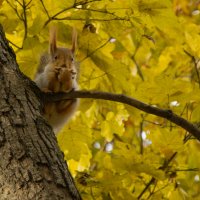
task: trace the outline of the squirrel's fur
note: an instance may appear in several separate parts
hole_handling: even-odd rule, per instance
[[[57,47],[56,38],[56,30],[51,28],[50,33],[50,53],[45,53],[41,56],[40,61],[37,72],[35,77],[35,81],[38,87],[44,92],[67,92],[78,89],[77,79],[77,75],[78,71],[76,62],[75,61],[75,54],[77,35],[75,30],[73,31],[72,38],[72,48],[70,49],[61,47]],[[76,110],[78,103],[78,99],[68,99],[70,100],[65,100],[54,102],[44,104],[44,115],[49,123],[53,128],[56,134],[62,127],[72,116]]]

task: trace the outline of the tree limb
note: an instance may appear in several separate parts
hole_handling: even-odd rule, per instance
[[[113,101],[123,103],[131,106],[150,114],[152,114],[166,119],[181,127],[190,133],[196,138],[200,141],[200,130],[196,126],[185,119],[179,116],[172,112],[172,110],[167,110],[163,109],[153,106],[149,105],[131,97],[121,94],[114,94],[106,92],[92,91],[72,91],[68,93],[42,93],[42,100],[45,102],[53,102],[61,100],[77,98],[88,98],[101,99]]]

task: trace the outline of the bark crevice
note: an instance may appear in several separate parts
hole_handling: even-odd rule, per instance
[[[72,178],[68,170],[66,163],[63,158],[63,154],[59,149],[55,136],[51,128],[43,118],[41,114],[42,103],[39,98],[41,94],[35,84],[28,78],[22,74],[19,70],[13,50],[9,47],[1,26],[0,27],[0,188],[1,200],[19,200],[40,199],[44,200],[77,199],[81,199],[81,198],[75,186]]]

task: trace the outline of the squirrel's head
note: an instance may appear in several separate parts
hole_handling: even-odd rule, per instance
[[[74,28],[73,30],[72,39],[72,45],[71,49],[69,48],[57,47],[56,30],[57,29],[54,28],[50,29],[50,51],[51,61],[52,65],[56,68],[64,68],[68,70],[69,72],[76,73],[75,58],[75,53],[77,41],[77,33]]]

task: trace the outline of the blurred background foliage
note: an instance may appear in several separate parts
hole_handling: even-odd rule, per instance
[[[43,52],[48,50],[49,32],[49,27],[54,26],[58,27],[58,42],[60,46],[71,47],[71,33],[74,26],[78,33],[78,48],[76,52],[76,57],[80,67],[79,85],[81,89],[104,91],[115,93],[122,93],[149,104],[165,109],[170,109],[177,114],[198,125],[200,120],[200,83],[199,66],[200,50],[200,0],[194,0],[73,0],[61,1],[45,0],[0,0],[0,22],[3,26],[8,40],[16,53],[18,63],[22,72],[33,80],[40,57]],[[100,200],[167,199],[173,200],[192,199],[200,200],[200,143],[187,132],[164,119],[150,115],[126,105],[114,102],[91,99],[81,99],[81,104],[73,119],[66,125],[58,136],[58,141],[83,199],[90,200],[96,199]]]

